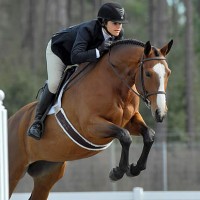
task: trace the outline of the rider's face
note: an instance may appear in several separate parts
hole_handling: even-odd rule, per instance
[[[118,36],[122,28],[122,23],[116,22],[108,21],[106,25],[106,27],[109,33],[110,33],[114,36]]]

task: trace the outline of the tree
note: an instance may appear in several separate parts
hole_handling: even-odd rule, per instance
[[[165,43],[166,43],[167,33],[168,28],[167,19],[167,4],[166,0],[151,0],[153,1],[149,1],[149,31],[151,40],[153,45],[160,47]],[[160,133],[159,134],[158,138],[166,140],[165,139],[167,131],[167,119],[166,119],[161,123],[163,124],[157,124],[156,128],[156,132]]]
[[[194,47],[193,40],[193,8],[192,1],[185,0],[184,2],[186,10],[186,13],[185,40],[185,86],[186,107],[186,131],[192,139],[195,136],[194,123],[195,116],[194,118],[194,99],[193,82],[194,58],[194,52],[193,45]]]

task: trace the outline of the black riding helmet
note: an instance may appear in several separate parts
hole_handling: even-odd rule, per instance
[[[124,9],[120,4],[116,3],[106,3],[102,5],[99,10],[98,13],[97,17],[98,19],[101,23],[106,20],[107,21],[111,21],[121,23],[127,23],[126,16]]]

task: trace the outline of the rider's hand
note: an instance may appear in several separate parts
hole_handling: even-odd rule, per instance
[[[110,45],[113,43],[110,41],[106,40],[102,42],[103,43],[96,48],[99,50],[100,55],[102,55],[108,51],[109,51]]]

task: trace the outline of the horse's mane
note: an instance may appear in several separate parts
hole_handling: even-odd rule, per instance
[[[146,45],[141,41],[133,39],[122,39],[124,40],[119,40],[115,42],[112,43],[110,47],[112,48],[112,47],[120,45],[134,45],[142,47],[143,47]]]

